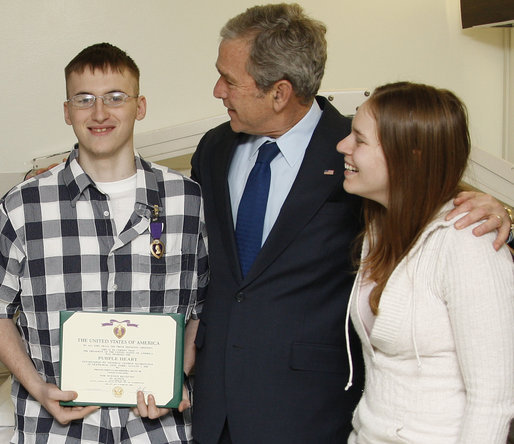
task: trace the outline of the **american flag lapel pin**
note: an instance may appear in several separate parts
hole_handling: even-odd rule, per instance
[[[335,174],[335,170],[333,169],[325,169],[323,173],[324,175],[329,176],[333,176]]]

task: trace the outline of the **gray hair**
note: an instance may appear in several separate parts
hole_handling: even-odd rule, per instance
[[[324,71],[327,55],[327,45],[325,37],[326,29],[324,24],[307,16],[298,4],[288,4],[282,3],[257,6],[251,8],[229,20],[219,33],[223,40],[229,40],[241,38],[248,38],[251,46],[249,58],[247,64],[247,71],[254,79],[258,88],[264,92],[269,91],[275,82],[285,79],[291,82],[295,94],[305,102],[311,101],[319,90]]]

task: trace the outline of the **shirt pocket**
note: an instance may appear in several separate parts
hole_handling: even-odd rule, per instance
[[[166,236],[162,241],[164,249],[164,253],[160,258],[153,256],[151,246],[152,239],[149,234],[140,236],[132,244],[131,252],[133,268],[128,279],[124,280],[126,286],[125,290],[129,290],[135,303],[145,310],[186,313],[187,309],[194,301],[191,300],[195,284],[194,261],[191,255],[182,251],[183,246],[179,239],[174,240],[172,236]]]
[[[151,252],[156,250],[152,246],[152,240],[149,234],[138,237],[133,243],[133,250],[136,257],[134,272],[146,274],[161,274],[172,275],[189,269],[189,265],[190,255],[183,251],[182,240],[180,235],[173,236],[169,235],[163,236],[161,248],[163,248],[163,253],[161,257],[155,256]]]

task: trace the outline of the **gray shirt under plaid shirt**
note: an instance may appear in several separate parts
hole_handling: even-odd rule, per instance
[[[200,187],[196,183],[166,168],[146,162],[136,155],[136,201],[134,211],[124,229],[118,234],[110,214],[107,196],[99,191],[77,162],[78,151],[75,147],[66,163],[15,187],[0,201],[0,318],[11,318],[18,312],[17,326],[38,373],[48,382],[59,385],[59,310],[79,310],[125,312],[178,312],[195,319],[201,310],[208,278],[207,244]],[[12,442],[82,442],[154,442],[187,442],[190,437],[190,420],[176,411],[154,421],[133,416],[131,409],[103,408],[82,420],[63,426],[53,420],[14,378],[13,387],[18,432]],[[151,253],[150,225],[154,204],[159,206],[159,221],[165,223],[161,240],[166,249],[163,258],[157,259]]]

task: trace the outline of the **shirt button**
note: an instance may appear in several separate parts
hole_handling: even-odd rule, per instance
[[[105,210],[107,211],[103,211],[105,212],[103,213],[105,217],[108,217],[109,215],[109,211]]]
[[[244,292],[238,292],[235,297],[236,301],[238,302],[242,302],[244,299]]]
[[[116,291],[118,287],[117,284],[114,284],[112,287],[113,291]]]

